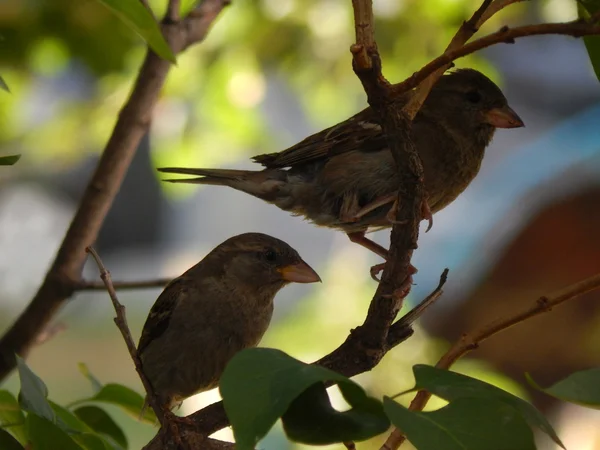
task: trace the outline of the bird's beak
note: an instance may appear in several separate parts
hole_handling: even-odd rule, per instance
[[[500,128],[517,128],[525,126],[523,122],[519,116],[507,105],[500,108],[495,108],[490,110],[485,113],[486,122],[495,127]]]
[[[277,269],[281,275],[284,280],[291,282],[302,283],[306,283],[321,282],[319,275],[307,264],[303,260],[301,262],[282,267]]]

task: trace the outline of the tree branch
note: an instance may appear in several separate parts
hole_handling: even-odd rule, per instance
[[[152,52],[148,51],[130,96],[119,114],[116,124],[90,181],[84,193],[74,217],[53,262],[38,291],[22,314],[0,340],[0,380],[6,377],[16,365],[15,353],[25,357],[40,333],[75,290],[86,258],[85,249],[95,241],[102,224],[119,189],[141,139],[149,128],[152,112],[170,67],[169,62],[162,60]],[[166,40],[176,54],[205,37],[210,25],[228,1],[222,0],[204,0],[189,16],[180,23],[163,22],[163,30]]]
[[[514,43],[515,39],[528,36],[545,35],[565,35],[575,37],[581,37],[591,35],[600,35],[599,16],[586,21],[578,20],[562,23],[539,24],[510,28],[506,26],[497,31],[454,50],[446,52],[433,60],[402,82],[394,85],[393,89],[397,94],[408,91],[418,85],[430,75],[439,69],[447,66],[455,60],[496,44],[501,43]]]
[[[444,55],[452,51],[460,48],[477,32],[480,26],[494,14],[502,9],[518,0],[484,0],[481,5],[471,18],[463,23],[445,50]],[[412,119],[415,117],[433,86],[451,65],[452,61],[450,61],[445,64],[438,67],[435,71],[429,72],[428,76],[422,80],[406,106],[405,110],[408,116]]]
[[[122,335],[141,381],[147,394],[147,401],[154,411],[162,427],[166,429],[167,421],[164,412],[157,400],[155,393],[150,382],[145,375],[142,369],[142,364],[137,352],[137,350],[127,323],[125,308],[119,301],[111,279],[110,272],[107,270],[99,256],[93,247],[88,247],[86,250],[94,259],[98,267],[102,281],[109,295],[116,313],[114,321]]]
[[[174,278],[171,277],[167,278],[162,278],[140,281],[120,281],[112,282],[113,287],[117,290],[142,289],[153,288],[158,288],[165,287]],[[82,280],[75,285],[74,289],[75,291],[96,290],[105,290],[106,288],[104,282],[99,282],[86,280]]]
[[[477,349],[480,343],[493,336],[516,325],[541,314],[551,311],[553,307],[557,306],[567,301],[575,299],[582,295],[600,288],[600,273],[546,296],[543,296],[534,301],[523,310],[490,322],[471,332],[465,334],[458,340],[451,347],[440,359],[435,367],[444,369],[448,369],[456,361],[471,351]],[[395,429],[382,448],[382,450],[395,450],[407,439],[401,431]],[[431,396],[427,391],[419,391],[411,403],[409,409],[413,411],[420,411],[424,408]]]

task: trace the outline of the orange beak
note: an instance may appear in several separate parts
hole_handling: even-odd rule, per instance
[[[306,283],[321,282],[319,275],[307,264],[303,261],[276,269],[281,275],[284,280],[291,282],[302,283]]]
[[[498,128],[515,128],[524,127],[524,124],[520,117],[508,106],[505,106],[501,108],[495,108],[490,110],[485,113],[486,122]]]

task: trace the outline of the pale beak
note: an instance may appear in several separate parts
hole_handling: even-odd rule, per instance
[[[307,264],[303,261],[276,269],[281,275],[284,280],[291,282],[302,283],[306,283],[321,282],[319,275]]]
[[[517,128],[525,126],[523,122],[519,116],[507,105],[500,108],[495,108],[490,110],[485,113],[486,122],[498,128]]]

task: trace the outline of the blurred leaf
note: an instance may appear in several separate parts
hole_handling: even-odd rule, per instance
[[[103,386],[101,390],[95,395],[89,398],[76,401],[72,405],[90,402],[99,402],[111,404],[118,406],[135,418],[151,424],[155,424],[157,420],[155,415],[151,408],[145,408],[144,415],[140,417],[141,412],[144,402],[144,398],[139,394],[126,386],[112,383]]]
[[[21,155],[12,155],[8,156],[4,156],[0,157],[0,166],[7,165],[13,165],[20,159]]]
[[[101,437],[97,435],[90,433],[80,433],[72,436],[71,437],[74,441],[78,443],[83,449],[88,450],[115,450],[115,448]]]
[[[0,448],[3,450],[23,450],[23,446],[8,432],[0,428]]]
[[[415,390],[423,389],[450,402],[466,397],[496,400],[504,403],[520,413],[530,426],[535,426],[550,436],[554,442],[564,448],[564,446],[548,421],[533,405],[507,392],[492,385],[470,377],[446,370],[424,365],[414,365],[413,370],[416,381]]]
[[[574,373],[550,387],[545,389],[541,387],[526,373],[527,380],[533,387],[559,399],[565,401],[596,409],[600,409],[600,367],[590,369]]]
[[[94,394],[96,394],[101,391],[101,390],[103,386],[101,382],[90,372],[86,364],[79,362],[78,365],[79,370],[90,382],[91,383]]]
[[[96,432],[103,435],[110,436],[117,444],[126,449],[128,446],[127,438],[117,423],[101,408],[94,406],[84,406],[74,410],[74,414]]]
[[[33,413],[29,413],[26,420],[27,433],[33,449],[38,450],[83,450],[80,446],[71,439],[67,433],[58,426],[54,424],[50,421]]]
[[[381,403],[377,400],[367,397],[363,389],[359,386],[350,382],[339,382],[339,386],[345,399],[353,408],[349,411],[341,412],[334,409],[331,403],[325,387],[322,383],[313,384],[291,403],[288,409],[282,417],[283,427],[290,440],[313,445],[324,445],[348,441],[362,441],[383,433],[389,428],[390,423],[385,414]]]
[[[41,417],[48,419],[51,423],[56,423],[56,417],[54,412],[47,399],[48,393],[47,387],[41,379],[31,371],[22,358],[17,355],[17,365],[21,386],[19,396],[19,403],[22,409],[28,412],[34,413]]]
[[[0,390],[0,427],[3,428],[9,429],[20,442],[26,444],[25,417],[15,397],[9,392],[5,390]]]
[[[340,442],[340,433],[350,436],[353,432],[359,438],[365,438],[383,432],[388,426],[380,403],[366,396],[362,388],[343,376],[322,367],[309,365],[297,360],[278,350],[262,348],[255,348],[242,351],[235,355],[226,367],[220,382],[220,391],[223,398],[225,410],[232,424],[237,449],[254,449],[257,442],[266,435],[276,421],[286,413],[293,404],[290,415],[283,418],[286,429],[290,431],[295,439],[305,442]],[[328,379],[339,384],[344,396],[354,407],[353,412],[339,413],[332,408],[322,383]],[[364,420],[365,424],[354,430],[349,428],[358,425],[357,420]],[[320,419],[317,424],[320,430],[314,429],[316,416]]]
[[[600,36],[584,36],[583,38],[589,57],[597,77],[600,81]],[[578,0],[578,13],[580,18],[589,19],[591,15],[599,11],[600,9],[600,0]]]
[[[58,418],[58,425],[71,436],[72,439],[79,444],[86,450],[118,450],[122,448],[121,446],[110,444],[100,435],[94,434],[95,430],[82,420],[73,412],[51,401],[49,401]]]
[[[384,400],[384,409],[394,425],[406,434],[409,441],[419,450],[504,450],[508,449],[535,450],[536,448],[532,431],[520,413],[515,409],[503,402],[492,398],[459,398],[443,408],[432,412],[413,412],[387,397]]]
[[[4,79],[0,75],[0,89],[10,93],[10,90]]]
[[[138,0],[97,0],[111,10],[124,22],[143,38],[156,54],[168,61],[176,64],[176,59],[169,46],[165,40],[158,24],[150,11]]]
[[[93,430],[90,428],[70,411],[62,406],[55,403],[56,402],[49,401],[49,403],[56,415],[57,419],[56,424],[60,427],[65,431],[69,433],[86,432]]]

